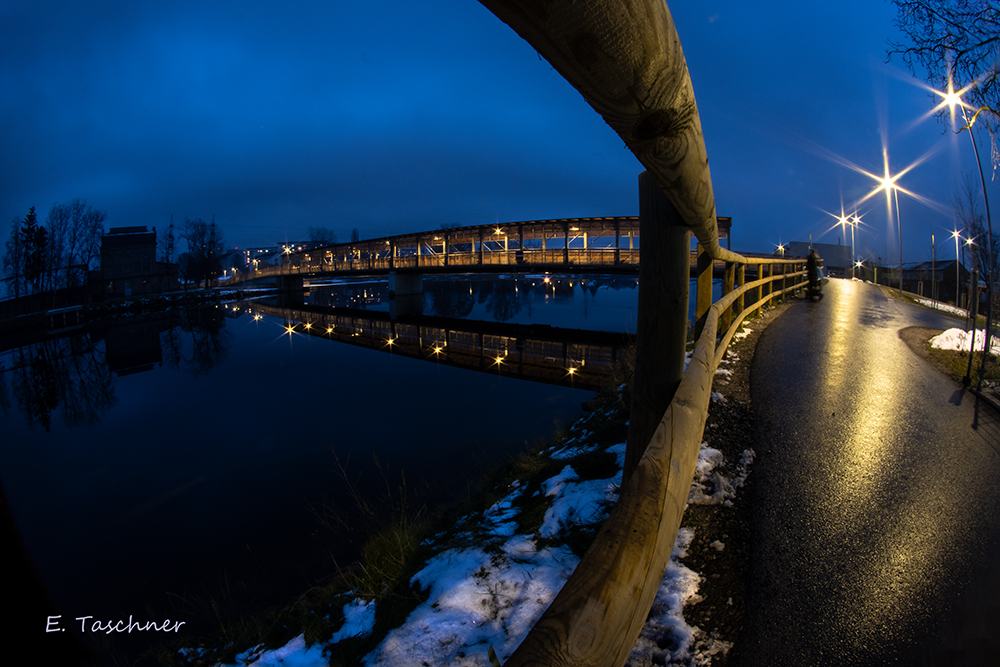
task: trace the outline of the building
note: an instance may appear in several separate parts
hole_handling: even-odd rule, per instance
[[[732,217],[721,217],[717,216],[717,223],[718,237],[720,241],[724,239],[726,242],[726,248],[731,251],[731,235]]]
[[[102,237],[101,250],[101,270],[104,298],[110,298],[172,291],[179,288],[176,264],[156,261],[157,238],[155,228],[151,231],[142,226],[112,228]]]
[[[956,295],[956,277],[962,293],[961,297],[967,297],[968,283],[972,275],[962,264],[953,259],[934,262],[928,261],[913,263],[903,263],[903,290],[915,294],[950,303],[955,303]],[[897,286],[899,282],[893,282],[889,286]],[[898,281],[898,270],[895,276]],[[964,306],[965,298],[961,302]]]

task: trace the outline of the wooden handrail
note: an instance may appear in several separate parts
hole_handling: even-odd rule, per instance
[[[663,576],[684,511],[706,421],[712,383],[718,361],[743,318],[789,288],[776,293],[769,285],[789,275],[772,275],[734,289],[699,318],[700,333],[688,369],[634,471],[621,488],[619,500],[573,574],[506,664],[510,666],[553,665],[605,667],[623,664],[632,650]],[[673,21],[664,0],[548,0],[479,0],[547,59],[604,119],[649,172],[705,250],[708,260],[761,265],[794,264],[794,260],[743,257],[719,246],[714,197],[701,126],[690,78]],[[719,316],[747,292],[768,285],[770,292],[739,313],[717,346]]]
[[[719,245],[714,196],[703,135],[692,84],[672,17],[664,0],[593,0],[584,3],[573,0],[479,0],[537,50],[565,78],[604,119],[654,177],[688,226],[714,259],[738,261],[734,254]]]

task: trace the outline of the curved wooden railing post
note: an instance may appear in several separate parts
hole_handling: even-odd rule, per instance
[[[741,263],[738,266],[736,280],[736,288],[742,288],[745,283],[745,264]],[[744,296],[741,290],[735,304],[735,310],[738,312],[742,312],[744,308]]]
[[[694,335],[696,339],[702,334],[712,303],[713,273],[714,265],[713,260],[707,249],[699,242],[697,248],[696,273],[696,301],[694,327]]]
[[[643,252],[657,261],[640,262],[635,358],[643,361],[634,370],[626,452],[623,471],[623,485],[630,478],[671,401],[684,374],[684,356],[686,351],[690,271],[689,264],[690,242],[688,229],[662,190],[647,172],[639,174],[639,221]]]
[[[735,276],[738,265],[734,262],[726,262],[722,288],[722,295],[725,296],[734,290],[735,286]],[[727,330],[732,323],[734,317],[733,306],[726,309],[722,316],[719,327],[723,330]]]

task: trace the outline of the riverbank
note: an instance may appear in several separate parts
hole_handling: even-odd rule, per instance
[[[58,310],[81,310],[78,322],[82,324],[90,320],[122,318],[169,309],[173,307],[247,299],[274,290],[266,289],[246,289],[215,288],[206,290],[190,290],[158,294],[153,294],[114,298]],[[0,320],[0,338],[16,337],[23,338],[26,342],[35,340],[41,335],[49,332],[50,314],[57,311],[38,311]]]
[[[165,663],[179,665],[270,665],[280,658],[285,665],[370,664],[489,665],[491,648],[502,662],[513,651],[575,567],[617,495],[628,420],[619,396],[609,395],[598,410],[577,421],[554,441],[518,456],[509,467],[494,474],[482,495],[443,517],[437,532],[414,544],[404,542],[406,531],[392,531],[369,543],[372,549],[395,557],[395,583],[380,590],[371,589],[370,573],[349,569],[327,591],[314,590],[281,612],[253,621],[250,633],[230,627],[215,638],[188,638],[158,657]],[[649,620],[630,660],[630,665],[734,665],[742,619],[749,539],[745,487],[752,479],[752,411],[749,401],[749,369],[757,336],[783,305],[749,324],[732,347],[718,374],[696,478],[675,552]],[[369,585],[362,596],[359,584]]]

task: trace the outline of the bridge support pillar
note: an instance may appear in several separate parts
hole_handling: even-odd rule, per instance
[[[389,275],[388,286],[390,305],[390,318],[395,319],[412,315],[419,315],[423,313],[423,274],[415,272],[390,271]]]
[[[301,292],[304,288],[303,279],[301,275],[280,275],[276,277],[277,279],[277,286],[280,291],[287,292]]]
[[[683,375],[688,326],[688,310],[690,271],[690,240],[688,228],[652,176],[644,171],[639,177],[639,214],[643,256],[647,259],[640,264],[634,376],[632,386],[632,400],[623,479],[623,485],[635,469],[673,397]]]

